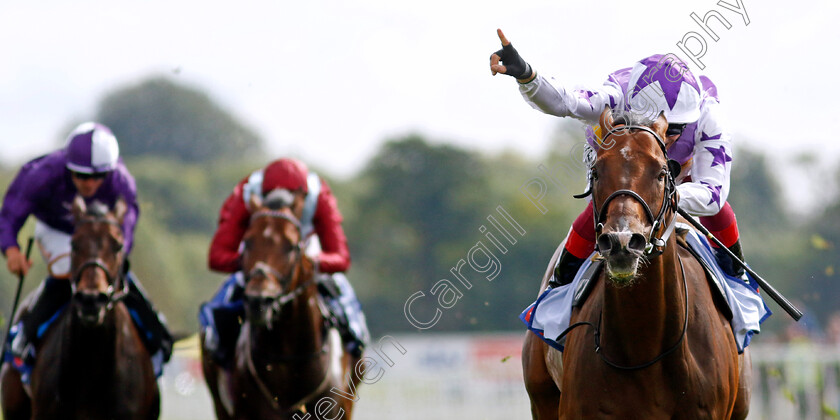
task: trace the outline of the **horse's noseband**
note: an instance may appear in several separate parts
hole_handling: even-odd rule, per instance
[[[77,293],[76,286],[82,275],[85,270],[90,267],[101,269],[105,275],[109,286],[107,292],[103,293],[105,297],[102,303],[106,303],[108,311],[112,308],[114,304],[123,299],[128,295],[129,291],[128,282],[122,274],[122,263],[115,277],[109,270],[109,269],[102,260],[98,258],[94,258],[83,263],[73,275],[71,283],[74,295]],[[118,280],[121,284],[120,290],[116,290],[114,286]]]
[[[628,196],[641,204],[650,223],[651,227],[645,247],[645,255],[654,257],[661,254],[668,238],[673,231],[676,220],[676,213],[671,219],[666,230],[661,235],[656,236],[657,231],[663,226],[664,219],[669,209],[677,209],[676,196],[676,186],[674,170],[680,167],[669,160],[665,143],[659,135],[648,127],[635,125],[624,125],[613,128],[604,135],[604,139],[620,131],[628,131],[634,129],[645,131],[653,135],[661,149],[665,158],[668,163],[665,168],[666,182],[664,188],[663,200],[658,214],[655,218],[653,212],[644,199],[637,192],[627,189],[617,190],[608,196],[601,205],[600,212],[593,199],[593,207],[596,235],[601,233],[606,216],[606,210],[611,202],[619,196]],[[591,194],[593,177],[589,176],[590,184],[588,192],[575,197],[581,198]]]

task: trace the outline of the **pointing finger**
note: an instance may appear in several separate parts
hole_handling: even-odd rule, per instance
[[[505,46],[510,45],[510,42],[505,36],[501,29],[497,29],[497,33],[501,42],[502,46]]]

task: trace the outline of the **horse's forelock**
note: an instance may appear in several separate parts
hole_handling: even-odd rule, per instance
[[[86,210],[85,215],[97,218],[103,218],[107,216],[110,210],[107,205],[103,203],[98,201],[94,201],[94,202],[87,206]]]
[[[613,120],[613,126],[622,125],[627,125],[644,126],[652,128],[656,118],[654,118],[650,115],[628,111],[621,109],[615,109],[611,112]]]
[[[271,210],[280,210],[284,208],[291,207],[294,202],[294,194],[290,191],[286,189],[275,189],[268,193],[265,198],[263,205]]]

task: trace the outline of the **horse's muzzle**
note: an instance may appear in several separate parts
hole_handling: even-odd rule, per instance
[[[643,253],[647,242],[645,236],[639,233],[634,233],[626,232],[610,232],[601,234],[597,240],[598,247],[601,254],[606,257],[612,254],[624,252],[635,253]]]
[[[281,311],[278,302],[278,296],[245,294],[244,300],[247,318],[258,324],[265,325],[270,327],[275,319],[278,317]]]
[[[644,256],[644,252],[647,241],[643,234],[637,233],[625,232],[610,232],[599,235],[597,242],[599,251],[606,261],[609,277],[617,284],[629,284],[634,280],[638,272],[639,262]]]
[[[74,299],[76,303],[76,313],[83,324],[89,326],[98,325],[102,323],[110,301],[108,294],[101,292],[95,292],[79,291],[74,294]]]

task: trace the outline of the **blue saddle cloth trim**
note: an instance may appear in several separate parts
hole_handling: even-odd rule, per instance
[[[34,367],[35,358],[32,359],[32,363],[25,363],[20,360],[16,360],[11,353],[11,343],[17,335],[22,329],[22,323],[20,322],[13,326],[6,340],[8,349],[3,356],[3,362],[9,363],[21,373],[21,381],[25,384],[29,384],[31,371]],[[69,304],[64,304],[47,320],[38,326],[36,334],[38,340],[42,339],[51,326],[55,323]],[[162,351],[157,351],[151,358],[156,377],[162,376],[163,372],[163,367],[165,363]],[[150,339],[152,333],[144,326],[136,312],[132,309],[128,309],[130,315],[140,334],[145,336]]]
[[[740,279],[728,276],[720,269],[708,240],[690,229],[685,239],[689,245],[705,262],[712,271],[714,279],[720,287],[733,315],[730,323],[740,353],[748,346],[753,335],[760,332],[760,325],[772,314],[757,291],[758,285],[752,277],[747,274],[749,285]],[[574,294],[583,275],[592,263],[593,253],[583,264],[571,283],[555,288],[547,288],[537,299],[521,313],[519,317],[529,330],[535,333],[553,348],[564,351],[565,336],[556,342],[556,339],[570,324]]]

